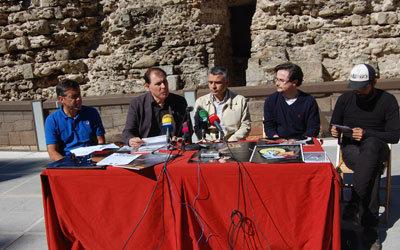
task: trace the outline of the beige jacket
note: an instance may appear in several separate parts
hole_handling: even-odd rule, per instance
[[[251,125],[250,114],[248,108],[248,104],[245,97],[236,94],[232,92],[227,89],[228,93],[228,98],[224,105],[221,119],[227,131],[224,138],[225,141],[230,141],[245,140],[250,131]],[[194,110],[197,117],[198,110],[203,109],[207,111],[209,115],[217,113],[215,107],[213,103],[212,95],[211,93],[201,97],[196,100]],[[209,133],[207,133],[206,138],[207,140],[214,141],[216,140],[216,128],[210,125]],[[195,127],[196,135],[200,136],[201,134],[198,122],[198,118],[195,118]]]

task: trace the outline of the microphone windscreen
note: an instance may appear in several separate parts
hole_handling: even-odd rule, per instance
[[[187,122],[184,122],[182,129],[182,133],[189,133],[189,129],[187,125]]]
[[[162,123],[165,124],[171,123],[172,126],[173,120],[173,116],[170,114],[165,114],[162,118]]]
[[[174,120],[172,115],[170,114],[165,114],[162,118],[162,125],[164,132],[167,132],[168,127],[169,129],[170,130],[168,131],[173,132],[172,129],[173,131],[173,126]]]
[[[220,120],[216,114],[211,114],[209,117],[209,122],[212,124],[214,124],[215,121],[219,123],[220,123]]]
[[[208,120],[208,112],[206,110],[202,109],[200,110],[199,111],[199,118],[200,122],[207,122]]]
[[[191,112],[195,109],[191,106],[189,106],[186,108],[186,112],[190,113]]]

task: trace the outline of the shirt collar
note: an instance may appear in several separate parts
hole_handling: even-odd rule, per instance
[[[212,102],[217,102],[215,103],[221,104],[225,103],[229,97],[228,89],[226,89],[226,92],[224,97],[222,101],[217,101],[215,97],[213,97],[215,96],[211,94]]]
[[[61,114],[64,119],[69,119],[67,118],[74,119],[78,118],[78,117],[80,113],[80,112],[82,109],[78,111],[77,115],[74,117],[69,117],[68,114],[67,116],[63,110],[63,105],[62,103],[60,108]]]
[[[160,107],[156,101],[155,100],[153,96],[152,96],[150,92],[151,100],[151,104],[154,106],[156,106],[161,108],[169,105],[169,96],[170,96],[169,94],[165,101],[163,106]]]

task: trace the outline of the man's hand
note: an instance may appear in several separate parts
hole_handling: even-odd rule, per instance
[[[273,134],[273,138],[279,138],[279,135],[275,134],[274,136]]]
[[[355,139],[357,141],[361,141],[363,137],[364,133],[365,135],[365,130],[361,129],[363,128],[355,127],[357,128],[353,128],[352,131],[353,131],[352,134],[353,139]]]
[[[339,137],[341,132],[340,132],[336,126],[332,126],[331,128],[331,132],[332,136],[336,138]]]
[[[142,145],[146,143],[141,139],[138,137],[132,137],[134,138],[129,139],[129,146],[130,146],[135,149],[137,149]]]
[[[47,149],[49,156],[50,160],[55,161],[57,161],[63,158],[64,156],[62,155],[58,152],[59,146],[58,144],[49,144],[48,146],[47,144]]]

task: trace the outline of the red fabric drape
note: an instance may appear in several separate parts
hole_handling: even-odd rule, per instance
[[[312,163],[264,164],[246,163],[240,167],[235,163],[213,164],[203,164],[187,163],[192,152],[187,152],[182,156],[168,163],[164,170],[163,164],[139,171],[135,171],[113,167],[101,170],[46,169],[41,176],[47,237],[49,249],[122,249],[127,241],[126,249],[156,249],[160,245],[160,249],[229,249],[228,235],[233,211],[238,210],[234,219],[235,224],[241,225],[231,239],[234,249],[301,249],[340,249],[339,183],[337,175],[331,163]],[[305,147],[306,151],[322,150],[319,145]],[[136,227],[129,241],[128,237]]]

